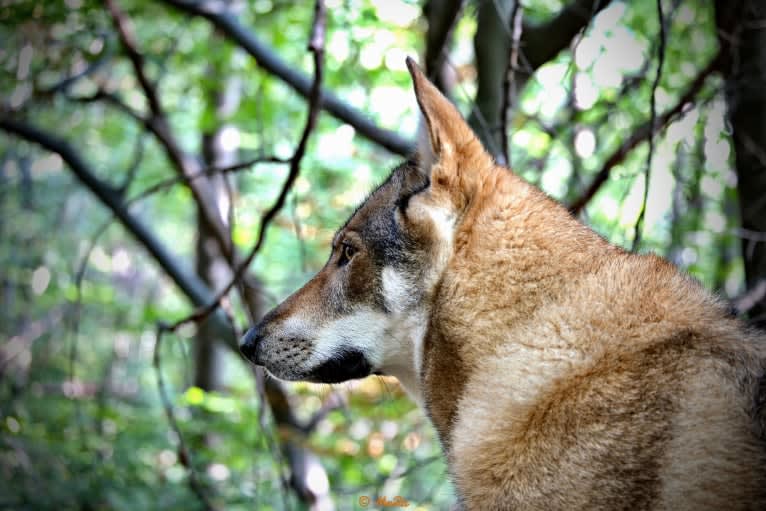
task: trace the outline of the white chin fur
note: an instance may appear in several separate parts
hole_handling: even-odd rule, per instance
[[[382,271],[382,283],[384,300],[387,310],[395,314],[399,314],[408,309],[414,300],[414,289],[406,276],[392,267],[385,267]]]
[[[382,272],[382,282],[384,301],[389,312],[387,316],[388,322],[384,343],[385,353],[383,371],[397,377],[405,389],[416,401],[421,402],[420,377],[422,362],[422,346],[427,324],[427,316],[422,308],[418,306],[417,289],[409,276],[391,267],[385,267]]]
[[[376,370],[383,364],[381,345],[384,335],[387,319],[385,314],[365,308],[353,312],[331,322],[319,330],[315,338],[312,355],[309,360],[309,365],[318,365],[332,358],[339,352],[350,349],[354,349],[362,352]]]
[[[425,332],[426,324],[424,315],[419,313],[417,307],[399,307],[411,301],[406,280],[393,269],[387,268],[384,271],[384,297],[390,312],[386,313],[375,311],[369,308],[359,309],[324,326],[316,335],[311,357],[306,363],[307,367],[317,366],[345,350],[352,349],[362,352],[375,370],[397,377],[407,392],[417,401],[421,401],[419,385],[420,362],[422,358],[422,339]]]

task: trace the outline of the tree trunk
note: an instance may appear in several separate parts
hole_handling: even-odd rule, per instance
[[[203,156],[206,167],[221,167],[231,165],[237,162],[238,152],[236,141],[237,129],[225,121],[238,109],[241,98],[241,83],[237,76],[224,76],[225,70],[230,69],[229,63],[216,60],[210,63],[210,74],[221,78],[217,89],[210,90],[208,96],[209,108],[214,112],[215,126],[202,136]],[[194,385],[206,390],[220,390],[222,386],[223,368],[226,350],[218,341],[214,327],[206,321],[199,325],[195,340],[195,364]],[[198,210],[197,219],[198,236],[196,250],[196,270],[201,279],[216,292],[225,287],[232,277],[231,269],[213,233],[202,216],[202,212]],[[219,212],[223,224],[229,228],[230,194],[232,184],[228,175],[216,174],[204,178],[204,185],[209,192],[206,196],[214,198],[215,203],[211,209]],[[222,45],[223,41],[214,38],[210,43]]]
[[[758,283],[766,278],[766,187],[766,26],[766,3],[761,0],[740,0],[736,1],[716,0],[716,20],[722,52],[722,70],[724,74],[727,106],[733,135],[741,222],[743,231],[742,248],[747,288],[750,292],[758,287]],[[766,302],[762,296],[758,303],[748,312],[754,324],[766,328]]]
[[[479,5],[477,16],[477,30],[474,37],[477,77],[477,90],[474,108],[469,117],[468,122],[477,134],[488,151],[497,158],[502,155],[506,136],[502,128],[503,86],[508,65],[511,46],[510,27],[509,19],[513,8],[514,0],[482,0]]]
[[[451,36],[462,6],[462,0],[428,0],[424,6],[424,15],[428,23],[428,29],[426,33],[426,45],[424,62],[426,74],[432,81],[445,95],[449,96],[454,79],[452,75],[454,74],[450,67],[445,65],[449,51]]]

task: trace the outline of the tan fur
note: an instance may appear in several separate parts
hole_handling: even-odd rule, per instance
[[[727,316],[725,308],[707,291],[658,256],[631,254],[611,245],[575,219],[564,208],[491,159],[453,105],[408,61],[432,150],[418,170],[400,169],[364,203],[337,235],[332,256],[319,275],[263,320],[252,335],[260,344],[259,358],[275,375],[296,380],[309,373],[325,332],[338,330],[346,349],[362,349],[376,370],[398,376],[415,399],[421,402],[439,433],[463,508],[470,509],[606,509],[766,509],[766,444],[764,433],[766,339]],[[407,263],[388,262],[364,233],[380,218],[380,211],[390,211],[399,236],[408,238]],[[357,339],[348,330],[358,316],[368,323],[370,339]],[[345,242],[360,247],[349,263],[336,265]],[[429,182],[408,195],[407,190],[426,176]]]
[[[452,194],[453,205],[462,218],[455,233],[454,254],[442,275],[425,344],[424,392],[426,405],[446,447],[455,481],[467,509],[761,509],[766,507],[766,449],[752,413],[756,380],[763,374],[763,339],[746,333],[704,289],[658,257],[632,255],[610,245],[574,219],[563,208],[503,168],[493,165],[485,152],[460,134],[460,156],[446,155],[460,166],[443,179],[446,186],[464,192]],[[421,104],[438,137],[441,125],[464,125],[453,107],[413,69]],[[434,174],[448,166],[440,160]]]

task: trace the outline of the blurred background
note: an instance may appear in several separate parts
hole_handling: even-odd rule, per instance
[[[766,6],[761,1],[601,0],[324,0],[319,2],[194,0],[0,0],[0,481],[0,509],[113,510],[160,509],[338,509],[381,508],[379,498],[403,497],[412,509],[447,509],[455,500],[438,442],[428,421],[392,379],[375,377],[340,385],[281,384],[245,363],[236,350],[237,338],[247,326],[299,286],[324,264],[333,232],[377,183],[414,149],[419,118],[404,57],[415,56],[435,82],[459,107],[496,158],[564,204],[601,235],[628,250],[661,253],[731,303],[733,314],[764,325],[766,276]]]

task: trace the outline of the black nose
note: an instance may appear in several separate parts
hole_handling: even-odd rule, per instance
[[[258,365],[260,363],[257,359],[257,347],[261,337],[259,330],[261,330],[257,327],[250,328],[241,339],[239,349],[243,356],[252,362]]]

